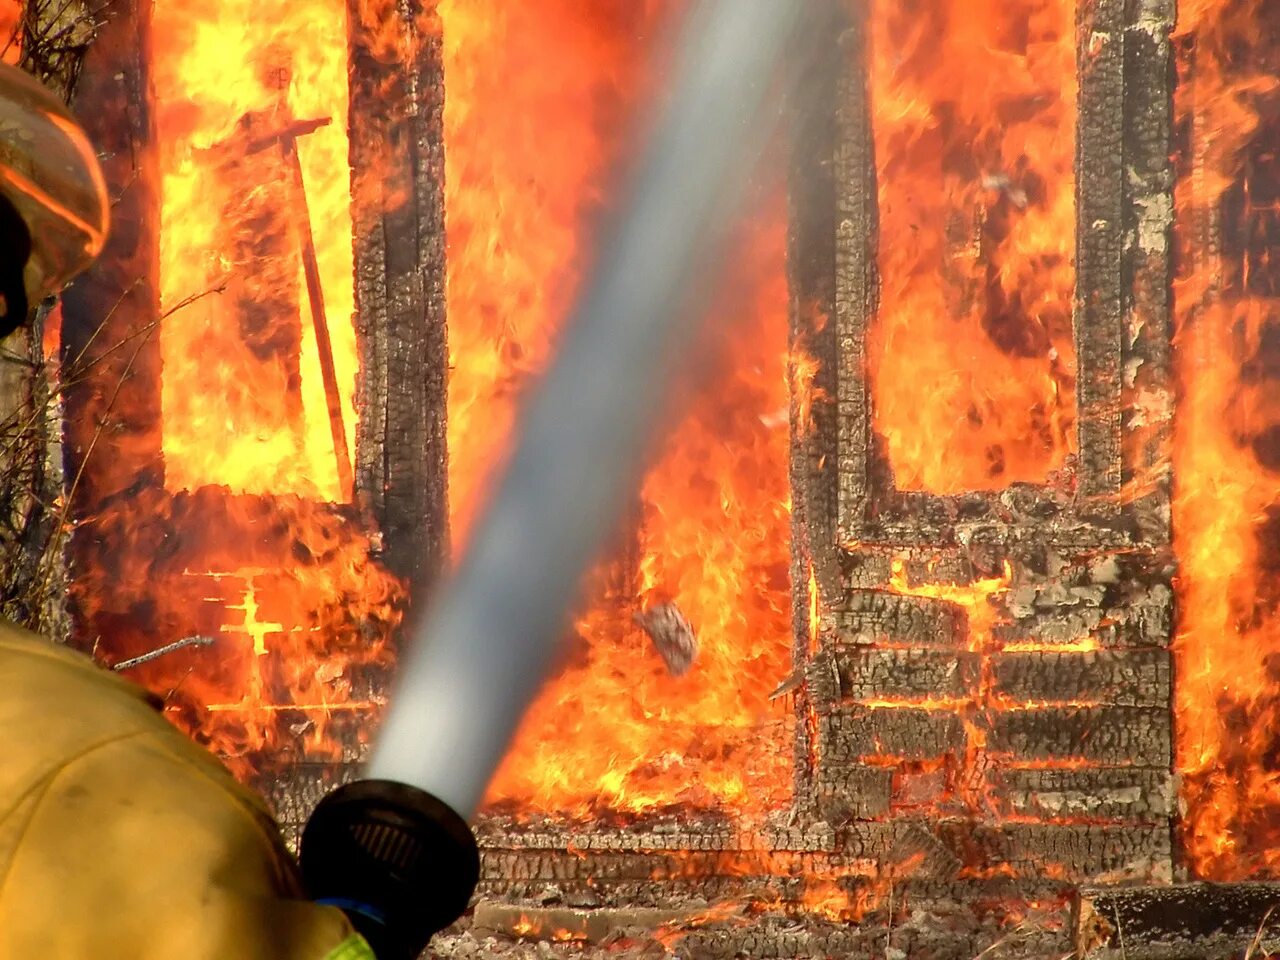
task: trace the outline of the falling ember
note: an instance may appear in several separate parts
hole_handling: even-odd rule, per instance
[[[1280,561],[1276,549],[1280,527],[1280,411],[1276,401],[1280,329],[1280,275],[1276,265],[1278,150],[1280,143],[1280,15],[1274,5],[1260,0],[1227,3],[1189,0],[1179,4],[1179,88],[1176,102],[1187,154],[1177,192],[1177,225],[1183,254],[1177,288],[1177,354],[1183,391],[1175,433],[1175,536],[1179,560],[1178,763],[1185,777],[1185,844],[1194,871],[1217,881],[1280,875],[1280,775],[1274,763],[1276,729],[1280,723]]]
[[[870,82],[879,191],[880,310],[867,339],[876,427],[884,438],[898,488],[946,493],[1003,488],[1012,482],[1042,482],[1065,465],[1074,448],[1073,243],[1074,232],[1075,16],[1075,0],[1025,0],[976,8],[970,0],[880,0],[872,5]]]
[[[789,785],[786,736],[776,735],[771,753],[753,733],[763,721],[788,722],[781,707],[770,715],[767,694],[789,670],[787,428],[769,416],[788,406],[784,211],[776,204],[745,235],[734,299],[715,313],[732,355],[696,387],[691,411],[664,437],[662,453],[636,505],[630,540],[592,581],[604,585],[576,625],[572,651],[528,717],[489,798],[519,809],[582,813],[594,804],[624,810],[674,805],[745,807],[776,802]],[[493,469],[505,453],[520,391],[545,363],[590,256],[592,226],[617,178],[628,128],[651,96],[654,79],[643,70],[673,4],[558,3],[536,5],[450,1],[440,6],[445,35],[447,198],[451,372],[449,405],[450,495],[455,538],[465,539]],[[686,677],[672,678],[632,616],[673,601],[697,630],[698,660]]]

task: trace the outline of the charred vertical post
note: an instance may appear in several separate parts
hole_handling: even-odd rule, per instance
[[[1119,358],[1123,325],[1124,132],[1125,0],[1082,0],[1077,15],[1081,45],[1077,52],[1079,85],[1077,132],[1076,201],[1077,218],[1075,336],[1078,374],[1077,403],[1079,411],[1080,462],[1076,480],[1081,493],[1095,502],[1097,511],[1114,514],[1121,485]]]
[[[434,4],[399,6],[391,0],[349,0],[351,35],[350,151],[353,177],[357,327],[361,372],[357,388],[356,493],[382,531],[387,567],[417,584],[428,581],[447,554],[446,392],[448,359],[446,346],[442,39]]]
[[[65,294],[62,350],[64,377],[78,380],[92,370],[91,387],[68,391],[66,418],[66,460],[73,509],[80,515],[142,482],[159,486],[162,482],[160,439],[158,303],[158,191],[151,148],[154,139],[150,109],[147,7],[143,3],[114,3],[103,15],[105,21],[97,41],[89,51],[73,107],[101,154],[104,173],[113,204],[113,223],[107,246],[97,265]],[[110,447],[111,457],[103,457],[90,472],[83,467],[99,446]]]
[[[150,105],[148,4],[126,0],[104,7],[99,37],[88,51],[73,107],[100,152],[108,190],[113,203],[111,232],[100,262],[68,291],[63,300],[62,375],[66,386],[64,439],[67,498],[77,529],[71,548],[73,570],[111,567],[110,549],[90,519],[112,503],[137,495],[142,488],[158,490],[163,486],[160,421],[160,375],[158,267],[158,186],[152,150],[154,137]]]
[[[869,386],[867,381],[866,336],[878,299],[877,243],[878,239],[875,152],[870,103],[869,3],[858,1],[840,45],[837,100],[834,106],[837,143],[835,159],[836,217],[834,324],[838,347],[836,355],[836,407],[837,537],[842,541],[859,540],[866,521],[870,498],[872,430]]]
[[[842,404],[832,403],[839,387],[836,372],[839,355],[837,289],[848,293],[849,270],[838,278],[836,235],[850,211],[837,206],[838,186],[850,151],[842,150],[840,105],[847,103],[844,58],[863,41],[843,17],[837,30],[807,62],[796,101],[802,107],[791,119],[791,152],[788,185],[789,208],[788,267],[790,302],[791,461],[789,471],[792,494],[792,587],[795,675],[797,679],[812,653],[811,605],[838,592],[840,581],[836,549],[837,458],[830,439]],[[810,705],[802,687],[796,699],[796,797],[809,801],[814,794]],[[851,275],[864,277],[869,264],[854,265]],[[856,284],[858,298],[866,295],[866,283]]]

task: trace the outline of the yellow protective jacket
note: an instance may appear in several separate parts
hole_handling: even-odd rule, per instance
[[[364,960],[373,956],[340,911],[302,900],[295,868],[265,807],[212,757],[170,725],[147,693],[73,652],[0,622],[0,960]]]

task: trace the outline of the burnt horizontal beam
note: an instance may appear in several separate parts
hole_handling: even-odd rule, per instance
[[[473,928],[482,933],[496,933],[517,939],[571,941],[599,944],[624,931],[653,930],[672,925],[693,915],[694,911],[644,907],[621,908],[581,907],[560,904],[539,906],[482,900],[475,905],[472,918]]]
[[[965,744],[965,731],[962,719],[953,712],[912,708],[882,708],[851,706],[838,708],[817,718],[818,742],[823,762],[851,762],[863,757],[882,756],[908,760],[923,760],[963,751]]]
[[[1094,824],[986,823],[964,818],[936,820],[906,819],[889,822],[851,823],[837,830],[837,853],[848,858],[876,861],[882,869],[900,869],[902,877],[916,880],[960,880],[997,866],[1008,875],[1075,883],[1120,880],[1153,882],[1170,876],[1173,838],[1168,824]]]
[[[1248,883],[1240,884],[1198,884],[1130,889],[1081,889],[1073,912],[1076,950],[1081,960],[1196,960],[1237,955],[1253,946],[1255,956],[1267,956],[1280,949],[1280,884]]]
[[[813,786],[814,796],[821,814],[828,820],[865,819],[886,815],[890,811],[893,789],[893,770],[886,767],[825,763],[815,772]]]
[[[865,645],[887,641],[915,646],[957,647],[962,645],[968,631],[966,613],[956,605],[935,599],[906,596],[885,590],[850,590],[842,609],[832,615],[835,628],[834,639],[844,644]]]
[[[1093,819],[1156,820],[1171,817],[1176,811],[1176,794],[1173,776],[1168,769],[1096,768],[1068,769],[1028,769],[1000,768],[989,774],[990,791],[1003,815],[1052,819],[1086,818]]]
[[[839,682],[839,698],[846,701],[862,701],[882,699],[911,699],[929,697],[951,698],[964,696],[979,680],[980,662],[976,655],[923,650],[896,649],[892,650],[865,649],[837,651],[831,654],[829,664],[816,663],[819,669],[825,666],[834,670]]]
[[[1008,700],[1037,703],[1089,703],[1128,706],[1163,706],[1171,697],[1171,656],[1166,649],[1143,649],[1115,651],[1030,651],[995,654],[987,658],[990,672],[988,694]],[[817,655],[805,670],[811,695],[817,703],[893,700],[952,699],[976,696],[982,678],[983,658],[976,654],[916,649],[845,649]]]
[[[1172,834],[1168,824],[1139,825],[1057,824],[1010,823],[997,825],[981,825],[973,829],[961,828],[952,838],[945,823],[940,830],[944,837],[965,851],[973,865],[1007,864],[1020,874],[1046,874],[1072,882],[1151,881],[1168,878],[1172,868]]]
[[[1043,652],[1005,653],[992,658],[992,682],[995,693],[1016,701],[1049,702],[1089,701],[1106,704],[1141,707],[1168,707],[1171,695],[1171,654],[1166,650],[1143,650],[1070,652]]]
[[[1026,759],[1076,759],[1106,766],[1168,767],[1172,761],[1172,734],[1169,708],[1101,706],[1097,707],[1054,707],[1042,709],[993,711],[987,717],[987,750],[991,753],[1003,753]]]

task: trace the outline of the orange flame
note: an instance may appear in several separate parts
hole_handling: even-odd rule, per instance
[[[1041,482],[1063,467],[1074,448],[1074,355],[1072,328],[1074,207],[1075,7],[1073,0],[1016,0],[995,11],[976,12],[968,0],[878,1],[871,17],[871,91],[879,186],[881,303],[869,332],[868,355],[877,431],[884,437],[899,488],[947,493],[1001,488],[1014,481]]]
[[[24,8],[23,0],[3,0],[0,4],[0,62],[15,64],[19,61],[21,54],[21,31]]]
[[[217,483],[237,493],[295,493],[312,498],[339,500],[338,471],[320,379],[319,357],[308,307],[297,227],[309,218],[316,248],[348,436],[354,433],[353,391],[356,361],[347,124],[347,23],[341,3],[323,12],[285,0],[176,0],[157,6],[153,16],[157,140],[161,146],[161,300],[163,310],[211,289],[223,292],[187,306],[162,329],[164,447],[166,486],[173,491]],[[281,143],[270,139],[294,122],[328,119],[329,123],[296,140],[304,177],[301,191],[293,182]]]
[[[678,802],[747,808],[777,801],[788,782],[785,736],[759,737],[769,692],[789,668],[787,429],[772,416],[788,407],[784,217],[780,208],[769,210],[746,237],[735,278],[738,298],[718,311],[719,335],[732,353],[718,374],[704,373],[690,413],[666,434],[663,455],[646,480],[617,561],[605,564],[592,579],[599,589],[577,623],[573,650],[527,719],[489,798],[530,809],[579,813],[594,805],[638,810]],[[519,393],[544,365],[590,256],[590,228],[617,173],[626,130],[656,79],[642,69],[668,4],[560,1],[533,7],[490,0],[446,0],[440,7],[446,41],[447,210],[450,251],[448,297],[452,364],[449,419],[451,515],[456,539],[465,539],[494,468],[506,452]],[[652,603],[675,601],[696,630],[700,651],[692,671],[680,680],[670,678],[631,616]]]
[[[211,636],[214,646],[164,657],[140,669],[135,676],[163,692],[175,717],[243,774],[306,757],[350,759],[368,726],[374,675],[391,662],[387,638],[399,619],[404,587],[370,559],[370,543],[351,509],[334,503],[342,496],[304,273],[304,225],[311,227],[348,436],[355,434],[352,398],[357,360],[354,335],[351,192],[346,132],[348,42],[345,6],[238,0],[174,0],[153,11],[155,110],[160,183],[159,281],[162,310],[173,312],[160,331],[163,491],[149,487],[94,518],[97,532],[120,549],[119,568],[86,576],[85,615],[104,635],[109,657],[130,656],[192,632]],[[301,177],[281,133],[300,121],[325,121],[296,141]],[[94,576],[117,579],[101,590],[89,582]]]
[[[1184,832],[1190,863],[1201,876],[1218,881],[1277,874],[1280,864],[1274,840],[1280,823],[1280,775],[1272,762],[1280,705],[1280,617],[1276,617],[1276,524],[1280,509],[1280,463],[1276,458],[1280,412],[1267,357],[1273,354],[1280,299],[1265,224],[1274,217],[1275,166],[1265,166],[1276,150],[1275,105],[1280,92],[1274,46],[1275,10],[1263,0],[1229,3],[1187,0],[1179,5],[1180,75],[1176,112],[1189,135],[1186,166],[1177,188],[1177,227],[1184,254],[1177,286],[1177,354],[1183,394],[1175,431],[1175,543],[1180,562],[1177,711],[1179,766],[1184,775],[1187,810]]]

